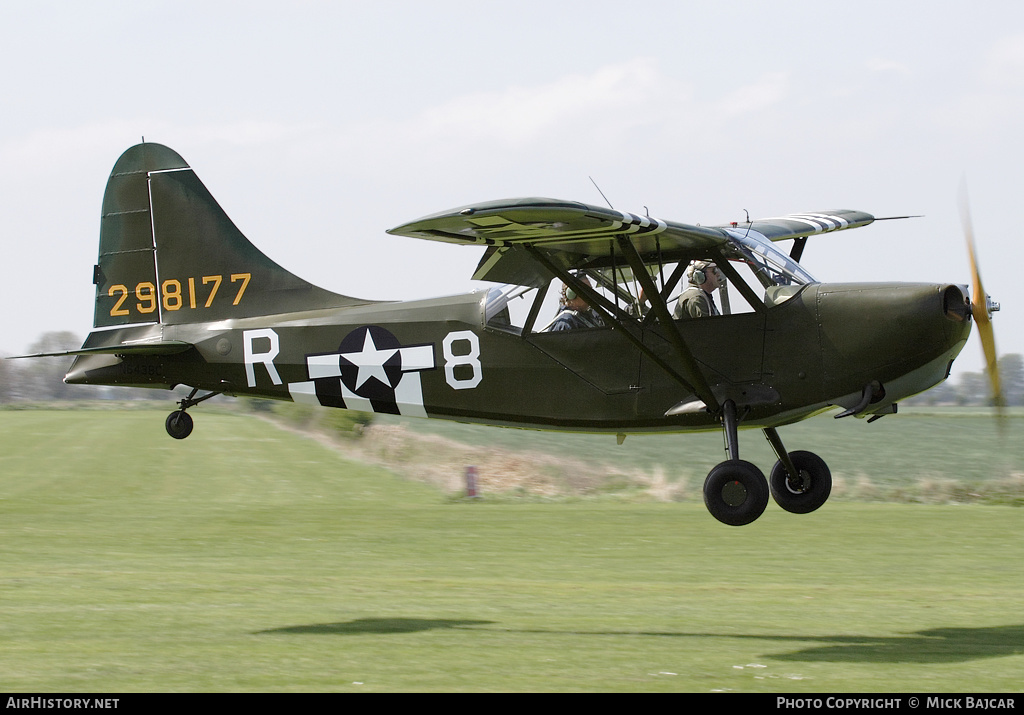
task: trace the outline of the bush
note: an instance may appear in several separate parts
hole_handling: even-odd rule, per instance
[[[255,399],[249,399],[246,406],[249,411],[269,416],[280,421],[290,427],[304,431],[319,431],[347,437],[357,437],[361,435],[364,428],[373,422],[375,414],[351,410],[325,408],[289,402]]]

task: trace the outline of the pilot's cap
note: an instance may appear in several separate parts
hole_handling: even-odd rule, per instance
[[[712,261],[699,260],[695,260],[690,263],[687,272],[688,282],[693,285],[701,285],[707,280],[707,271],[709,267],[718,272],[717,266]]]

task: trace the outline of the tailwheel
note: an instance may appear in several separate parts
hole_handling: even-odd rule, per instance
[[[728,525],[739,526],[749,524],[758,518],[766,508],[769,498],[769,487],[764,475],[754,464],[738,459],[731,459],[719,464],[711,470],[704,483],[704,501],[709,512],[719,521]]]
[[[187,397],[178,402],[179,409],[169,415],[164,424],[169,435],[176,439],[184,439],[191,434],[193,427],[193,419],[185,410],[223,393],[221,392],[212,392],[196,399],[199,388],[194,388]]]
[[[176,439],[184,439],[190,435],[194,425],[192,417],[183,409],[171,412],[164,423],[167,431],[170,436]]]
[[[791,474],[781,460],[776,463],[770,474],[770,485],[772,497],[780,507],[789,512],[803,514],[811,512],[822,506],[830,494],[832,483],[831,473],[823,459],[811,452],[805,451],[789,452],[789,456],[796,474]]]

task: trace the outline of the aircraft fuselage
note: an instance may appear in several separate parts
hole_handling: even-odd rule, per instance
[[[651,353],[676,368],[678,360],[665,333],[658,324],[629,326],[651,352],[642,352],[617,329],[609,327],[526,335],[497,321],[485,322],[486,291],[456,297],[401,303],[378,303],[233,320],[117,328],[93,333],[83,348],[160,338],[193,345],[174,355],[81,355],[67,375],[68,383],[169,387],[186,384],[206,390],[361,410],[531,428],[628,433],[718,429],[721,418],[701,409],[672,409],[695,401],[694,395],[651,359]],[[968,337],[971,322],[967,314],[950,310],[949,303],[964,299],[957,286],[922,284],[818,284],[807,285],[760,311],[679,322],[680,331],[718,399],[742,405],[741,427],[774,427],[802,419],[833,405],[852,406],[868,383],[879,386],[870,410],[878,414],[896,401],[940,383]]]

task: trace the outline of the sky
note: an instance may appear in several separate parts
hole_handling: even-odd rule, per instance
[[[8,265],[0,289],[3,319],[0,352],[23,353],[43,332],[69,330],[84,337],[91,327],[101,199],[109,171],[122,151],[143,139],[168,145],[184,157],[243,233],[271,258],[299,276],[332,291],[369,299],[421,299],[484,287],[469,279],[482,250],[387,235],[387,229],[444,209],[503,197],[542,196],[604,205],[591,177],[616,208],[689,224],[711,224],[804,211],[849,208],[882,216],[923,215],[811,239],[802,262],[821,281],[970,282],[959,204],[966,185],[985,288],[1003,307],[994,320],[999,353],[1024,353],[1023,225],[1018,216],[1024,155],[1024,2],[931,0],[836,2],[523,1],[227,2],[0,2],[0,236]],[[982,350],[974,333],[953,372],[982,370]]]

